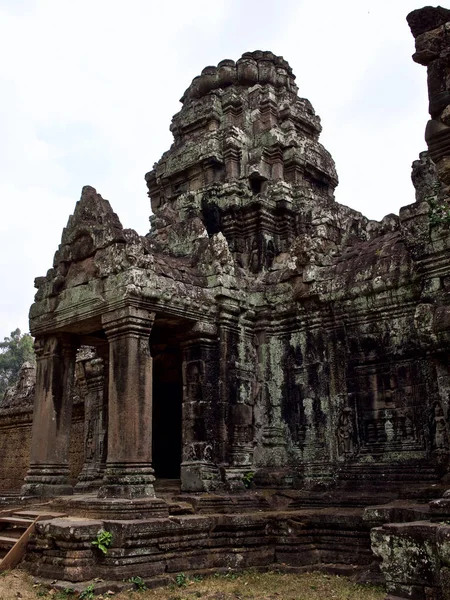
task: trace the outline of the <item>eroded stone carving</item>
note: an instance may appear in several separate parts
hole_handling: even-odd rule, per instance
[[[21,406],[28,406],[34,402],[34,393],[36,378],[36,365],[30,362],[25,362],[20,369],[17,383],[7,388],[3,397],[0,402],[0,409],[18,408]]]

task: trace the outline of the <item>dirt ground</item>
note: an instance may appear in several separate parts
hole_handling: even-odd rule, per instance
[[[109,593],[97,595],[88,584],[81,594],[75,594],[70,589],[62,590],[48,589],[35,582],[33,578],[18,569],[0,576],[0,600],[34,600],[38,599],[51,600],[105,600],[109,597],[118,600],[299,600],[383,600],[385,593],[381,588],[357,585],[342,577],[326,575],[321,573],[289,574],[265,573],[253,573],[217,575],[203,579],[197,578],[190,579],[183,574],[177,575],[172,585],[154,590],[144,590],[145,583],[136,575],[134,583],[130,583],[130,590],[117,594]]]

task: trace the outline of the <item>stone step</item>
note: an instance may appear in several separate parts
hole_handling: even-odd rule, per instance
[[[184,502],[177,502],[167,501],[168,508],[169,512],[169,515],[193,514],[195,513],[194,507],[190,503]]]
[[[17,543],[18,538],[14,537],[6,536],[0,536],[0,544],[8,544],[11,546],[12,546]]]
[[[16,539],[16,541],[21,537],[26,530],[27,529],[22,527],[20,528],[7,528],[1,531],[1,535],[5,537],[10,537]]]
[[[0,517],[0,525],[3,524],[11,524],[17,526],[28,527],[33,521],[33,519],[29,518],[23,518],[11,516],[11,517],[7,516],[9,517]]]
[[[13,514],[14,517],[18,516],[16,517],[27,519],[27,518],[33,521],[38,517],[42,520],[49,519],[62,518],[67,516],[67,513],[63,512],[54,512],[42,509],[37,509],[35,510],[31,510],[15,511]]]

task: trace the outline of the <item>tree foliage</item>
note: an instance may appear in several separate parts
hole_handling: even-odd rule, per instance
[[[35,358],[33,346],[33,338],[28,334],[22,334],[18,327],[15,331],[11,332],[10,337],[5,337],[3,342],[0,342],[0,400],[3,396],[7,387],[13,384],[17,381],[20,368],[25,361],[34,362]]]

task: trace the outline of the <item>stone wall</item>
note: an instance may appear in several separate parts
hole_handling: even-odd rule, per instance
[[[30,463],[30,456],[32,421],[32,409],[27,410],[0,410],[0,496],[2,491],[11,491],[20,490]],[[72,432],[69,456],[69,465],[71,477],[74,484],[83,466],[84,456],[84,408],[82,404],[78,404],[74,411],[72,426]]]
[[[0,491],[18,491],[23,484],[30,462],[31,438],[33,414],[35,371],[33,364],[25,363],[20,371],[18,383],[8,388],[0,404]],[[72,420],[72,431],[69,455],[69,464],[71,479],[75,481],[82,467],[84,459],[84,404],[78,393],[75,398]]]
[[[31,440],[32,414],[32,410],[26,410],[24,411],[16,411],[8,413],[5,411],[0,412],[0,491],[20,490],[29,465]]]

